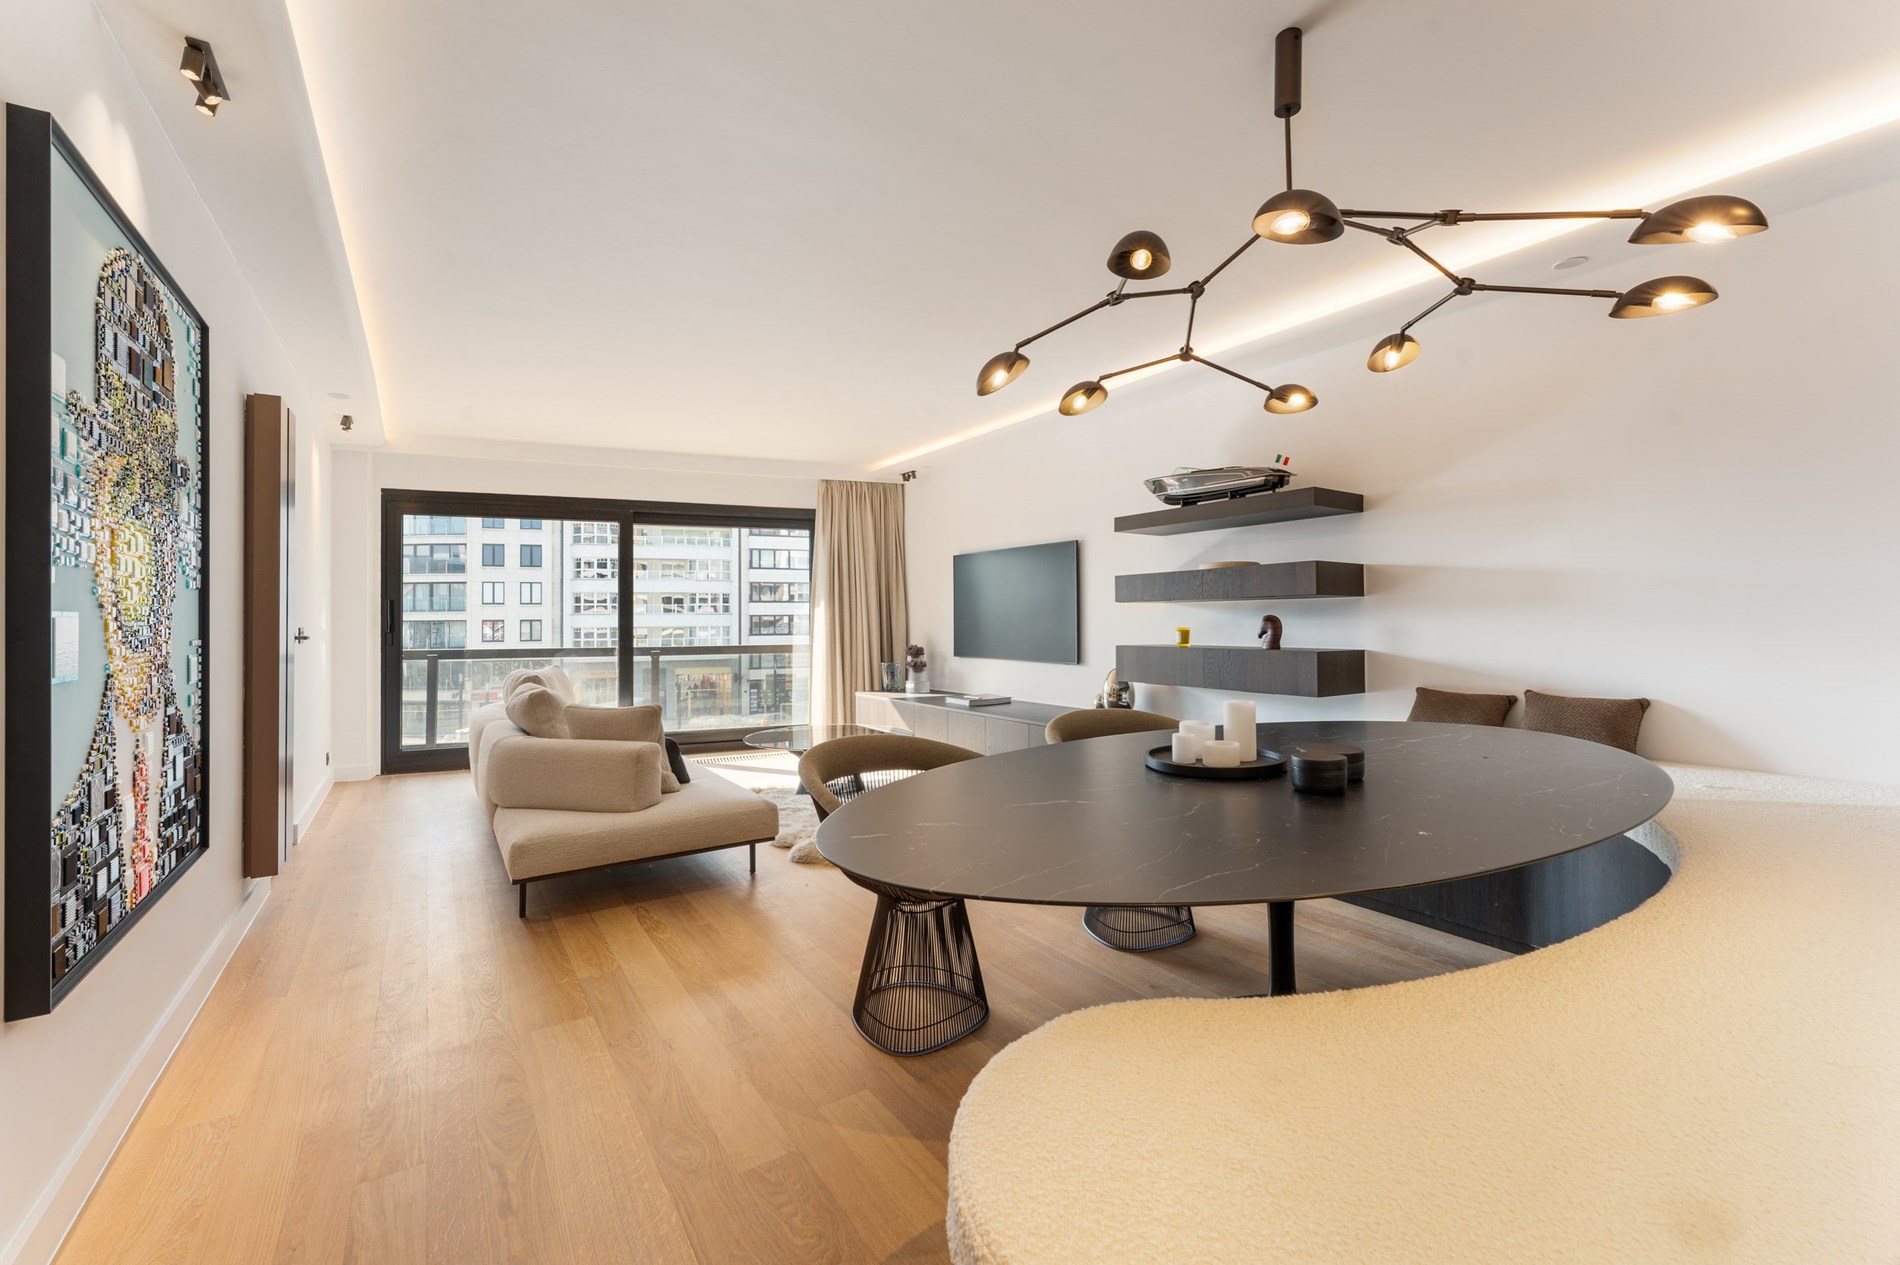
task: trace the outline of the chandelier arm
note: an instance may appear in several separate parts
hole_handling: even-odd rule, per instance
[[[1614,291],[1486,284],[1466,281],[1465,287],[1472,291],[1535,294],[1543,294],[1597,298],[1621,299],[1624,292]]]
[[[1185,356],[1177,352],[1153,360],[1108,373],[1101,374],[1094,380],[1098,383],[1104,383],[1110,379],[1186,358],[1197,359],[1197,357]]]
[[[1015,344],[1015,350],[1019,351],[1024,347],[1104,307],[1110,306],[1116,300],[1110,296],[1105,298],[1075,314]]]
[[[1440,213],[1431,212],[1383,211],[1351,209],[1342,209],[1340,213],[1343,217],[1358,217],[1372,219],[1404,219],[1428,221],[1440,221]]]
[[[1618,219],[1645,218],[1648,213],[1641,209],[1504,213],[1476,213],[1460,211],[1444,213],[1449,217],[1445,222],[1456,223],[1503,221],[1579,219]]]
[[[1250,233],[1244,243],[1237,248],[1209,273],[1201,279],[1200,283],[1203,287],[1208,284],[1250,247],[1262,240],[1257,234]]]
[[[1397,332],[1403,336],[1412,327],[1455,298],[1465,295],[1469,292],[1461,286],[1454,289],[1426,308],[1401,326]]]
[[[1405,236],[1394,234],[1389,238],[1395,243],[1409,250],[1427,263],[1456,286],[1464,286],[1465,280],[1449,270],[1433,257]]]
[[[1285,189],[1290,190],[1294,187],[1293,176],[1292,114],[1283,115],[1284,131],[1284,161]]]
[[[1166,289],[1144,291],[1121,294],[1116,298],[1116,302],[1138,298],[1171,296],[1191,293],[1193,289],[1193,285]]]
[[[1191,354],[1193,327],[1200,294],[1197,292],[1190,295],[1190,305],[1182,349],[1183,354]]]
[[[1195,354],[1187,353],[1184,358],[1245,382],[1270,395],[1273,393],[1274,388]]]

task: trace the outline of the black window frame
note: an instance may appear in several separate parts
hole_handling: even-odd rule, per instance
[[[392,488],[383,490],[379,549],[383,611],[381,685],[382,772],[393,773],[468,768],[467,746],[430,746],[405,750],[402,745],[401,687],[403,666],[401,641],[402,521],[403,514],[458,514],[469,518],[499,516],[544,522],[548,520],[610,522],[617,525],[614,578],[618,617],[612,629],[615,643],[610,649],[618,668],[621,705],[630,705],[634,699],[636,659],[644,660],[647,648],[634,645],[635,525],[784,529],[814,533],[816,512],[807,508],[456,492]],[[684,745],[730,744],[767,725],[715,730],[682,730],[673,735]],[[519,656],[520,646],[496,647],[498,656]],[[480,648],[464,651],[462,658],[481,654]]]
[[[505,567],[507,563],[507,554],[506,545],[502,543],[482,543],[481,548],[481,566],[485,568],[494,567]]]

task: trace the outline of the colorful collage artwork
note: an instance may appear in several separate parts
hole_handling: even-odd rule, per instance
[[[204,325],[75,157],[52,155],[52,320],[50,492],[49,660],[38,668],[50,681],[50,819],[44,848],[50,864],[45,929],[48,1008],[61,994],[60,984],[110,944],[127,919],[166,889],[167,881],[206,844],[204,777]],[[9,940],[9,989],[13,984],[14,939]]]

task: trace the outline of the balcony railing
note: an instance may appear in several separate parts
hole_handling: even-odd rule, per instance
[[[632,703],[659,703],[667,733],[688,741],[731,741],[764,727],[807,723],[809,713],[810,657],[807,645],[775,642],[738,645],[633,647]],[[500,700],[502,683],[511,671],[559,663],[574,681],[579,704],[613,707],[621,702],[618,647],[516,649],[403,650],[401,654],[401,748],[405,751],[445,750],[467,745],[469,718],[477,708]]]

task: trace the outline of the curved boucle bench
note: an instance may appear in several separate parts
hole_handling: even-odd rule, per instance
[[[1673,868],[1672,881],[1636,910],[1576,939],[1492,965],[1394,986],[1258,1000],[1153,1000],[1102,1006],[1056,1019],[998,1054],[968,1089],[950,1140],[949,1240],[957,1262],[1558,1262],[1900,1262],[1900,790],[1669,765],[1678,796],[1638,837]]]

